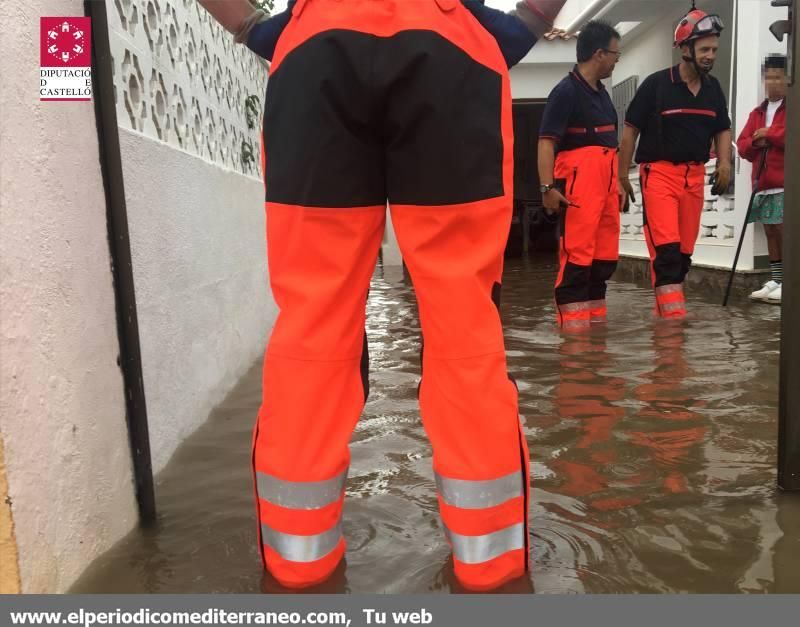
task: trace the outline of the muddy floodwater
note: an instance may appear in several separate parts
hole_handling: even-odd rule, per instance
[[[614,282],[609,291],[610,322],[581,337],[564,337],[555,329],[551,287],[555,269],[549,260],[524,259],[507,261],[502,304],[509,368],[519,383],[521,412],[532,458],[531,544],[532,566],[529,578],[504,589],[516,593],[673,593],[800,592],[800,494],[779,494],[775,485],[780,308],[739,303],[726,311],[696,290],[690,293],[691,320],[676,323],[653,320],[651,291],[644,286]],[[346,563],[317,592],[459,592],[438,517],[429,446],[419,419],[416,390],[419,374],[420,333],[413,290],[398,274],[377,268],[367,308],[371,364],[371,396],[351,441],[352,460],[345,504],[344,531],[348,544]],[[90,566],[72,592],[182,593],[187,592],[283,592],[261,569],[255,543],[255,518],[248,462],[251,430],[260,400],[260,364],[256,364],[199,431],[183,444],[157,479],[158,526],[135,531]]]

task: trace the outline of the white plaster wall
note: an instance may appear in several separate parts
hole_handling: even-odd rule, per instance
[[[208,418],[208,414],[261,355],[276,312],[268,286],[262,182],[229,170],[132,131],[120,129],[120,136],[135,281],[145,389],[154,473],[162,469],[179,443]]]
[[[613,76],[614,84],[619,83],[632,76],[638,75],[641,83],[649,74],[672,65],[672,31],[674,27],[669,19],[665,19],[658,22],[641,34],[637,33],[635,39],[624,38],[621,48],[623,54],[615,69]]]
[[[101,178],[94,110],[92,102],[39,103],[36,82],[39,58],[39,17],[43,15],[84,15],[81,0],[3,0],[0,4],[0,76],[4,77],[0,98],[0,338],[0,426],[5,443],[8,481],[17,538],[23,592],[64,592],[86,565],[137,524],[121,373],[116,363],[119,348],[107,237],[105,201]]]
[[[574,64],[574,60],[570,63],[541,65],[531,64],[521,64],[513,68],[510,72],[512,99],[546,99],[553,88],[570,71]]]
[[[178,445],[206,420],[209,413],[261,354],[275,315],[267,280],[263,185],[260,172],[259,144],[260,110],[267,79],[267,66],[224,31],[195,0],[106,0],[137,302],[142,361],[154,473],[162,469]],[[259,100],[248,124],[245,101],[252,96]],[[254,158],[243,159],[242,145],[248,144]]]

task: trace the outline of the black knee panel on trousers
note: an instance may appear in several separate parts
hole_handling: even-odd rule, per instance
[[[684,260],[681,252],[679,243],[670,243],[656,247],[656,255],[653,264],[653,268],[655,275],[655,287],[681,283],[685,275],[684,270]]]
[[[591,267],[590,280],[590,289],[589,300],[600,300],[605,299],[606,295],[607,282],[613,275],[618,265],[618,261],[612,261],[594,260]]]
[[[590,300],[589,295],[589,287],[591,275],[591,266],[583,266],[567,262],[564,267],[563,274],[560,281],[555,290],[555,296],[557,304],[563,305],[578,302],[584,302]]]
[[[681,278],[681,282],[683,282],[690,269],[692,264],[692,260],[691,255],[686,254],[682,252],[682,261]]]

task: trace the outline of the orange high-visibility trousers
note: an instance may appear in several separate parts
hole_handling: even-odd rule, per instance
[[[497,44],[457,0],[312,0],[296,3],[292,19],[278,43],[268,87],[264,121],[267,232],[270,279],[279,314],[265,355],[262,404],[254,434],[253,458],[261,550],[265,567],[285,586],[304,588],[329,576],[346,552],[341,520],[349,457],[348,443],[368,393],[368,355],[364,328],[367,293],[384,229],[387,199],[403,256],[416,290],[424,342],[423,373],[419,398],[423,423],[433,447],[433,463],[444,533],[452,548],[456,577],[468,588],[486,591],[525,573],[528,566],[527,502],[529,489],[527,448],[519,422],[516,386],[507,373],[498,305],[504,248],[512,215],[513,147],[509,77]]]
[[[674,164],[667,162],[655,162],[642,165],[640,169],[644,214],[644,230],[651,261],[651,276],[656,298],[656,311],[660,317],[679,318],[686,316],[686,305],[683,284],[691,265],[691,259],[698,236],[704,201],[704,188],[705,168],[703,164]]]
[[[575,205],[562,210],[560,246],[559,250],[560,266],[555,289],[555,298],[559,325],[566,331],[579,331],[588,327],[591,320],[602,321],[607,316],[606,300],[607,282],[615,271],[619,256],[620,219],[617,175],[618,161],[617,150],[599,146],[591,146],[559,153],[554,169],[555,178],[566,181],[566,198]]]

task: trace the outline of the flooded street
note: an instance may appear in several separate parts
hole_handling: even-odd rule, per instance
[[[519,381],[521,413],[532,459],[532,568],[529,581],[516,582],[507,592],[566,593],[669,593],[800,592],[800,494],[778,494],[775,484],[780,309],[764,304],[738,304],[727,310],[689,289],[690,321],[655,321],[651,314],[653,299],[649,288],[614,282],[609,289],[609,325],[597,325],[584,337],[563,337],[555,326],[551,289],[555,268],[549,260],[517,259],[506,262],[502,309],[510,373]],[[429,446],[419,419],[417,400],[420,336],[411,284],[384,276],[379,266],[373,281],[368,307],[371,396],[351,441],[352,460],[345,504],[344,531],[348,543],[347,564],[315,592],[458,592],[438,516]],[[256,364],[209,421],[181,447],[157,479],[158,527],[135,531],[92,565],[71,592],[182,593],[283,591],[261,572],[255,542],[255,517],[249,463],[250,434],[260,400],[260,364]]]

